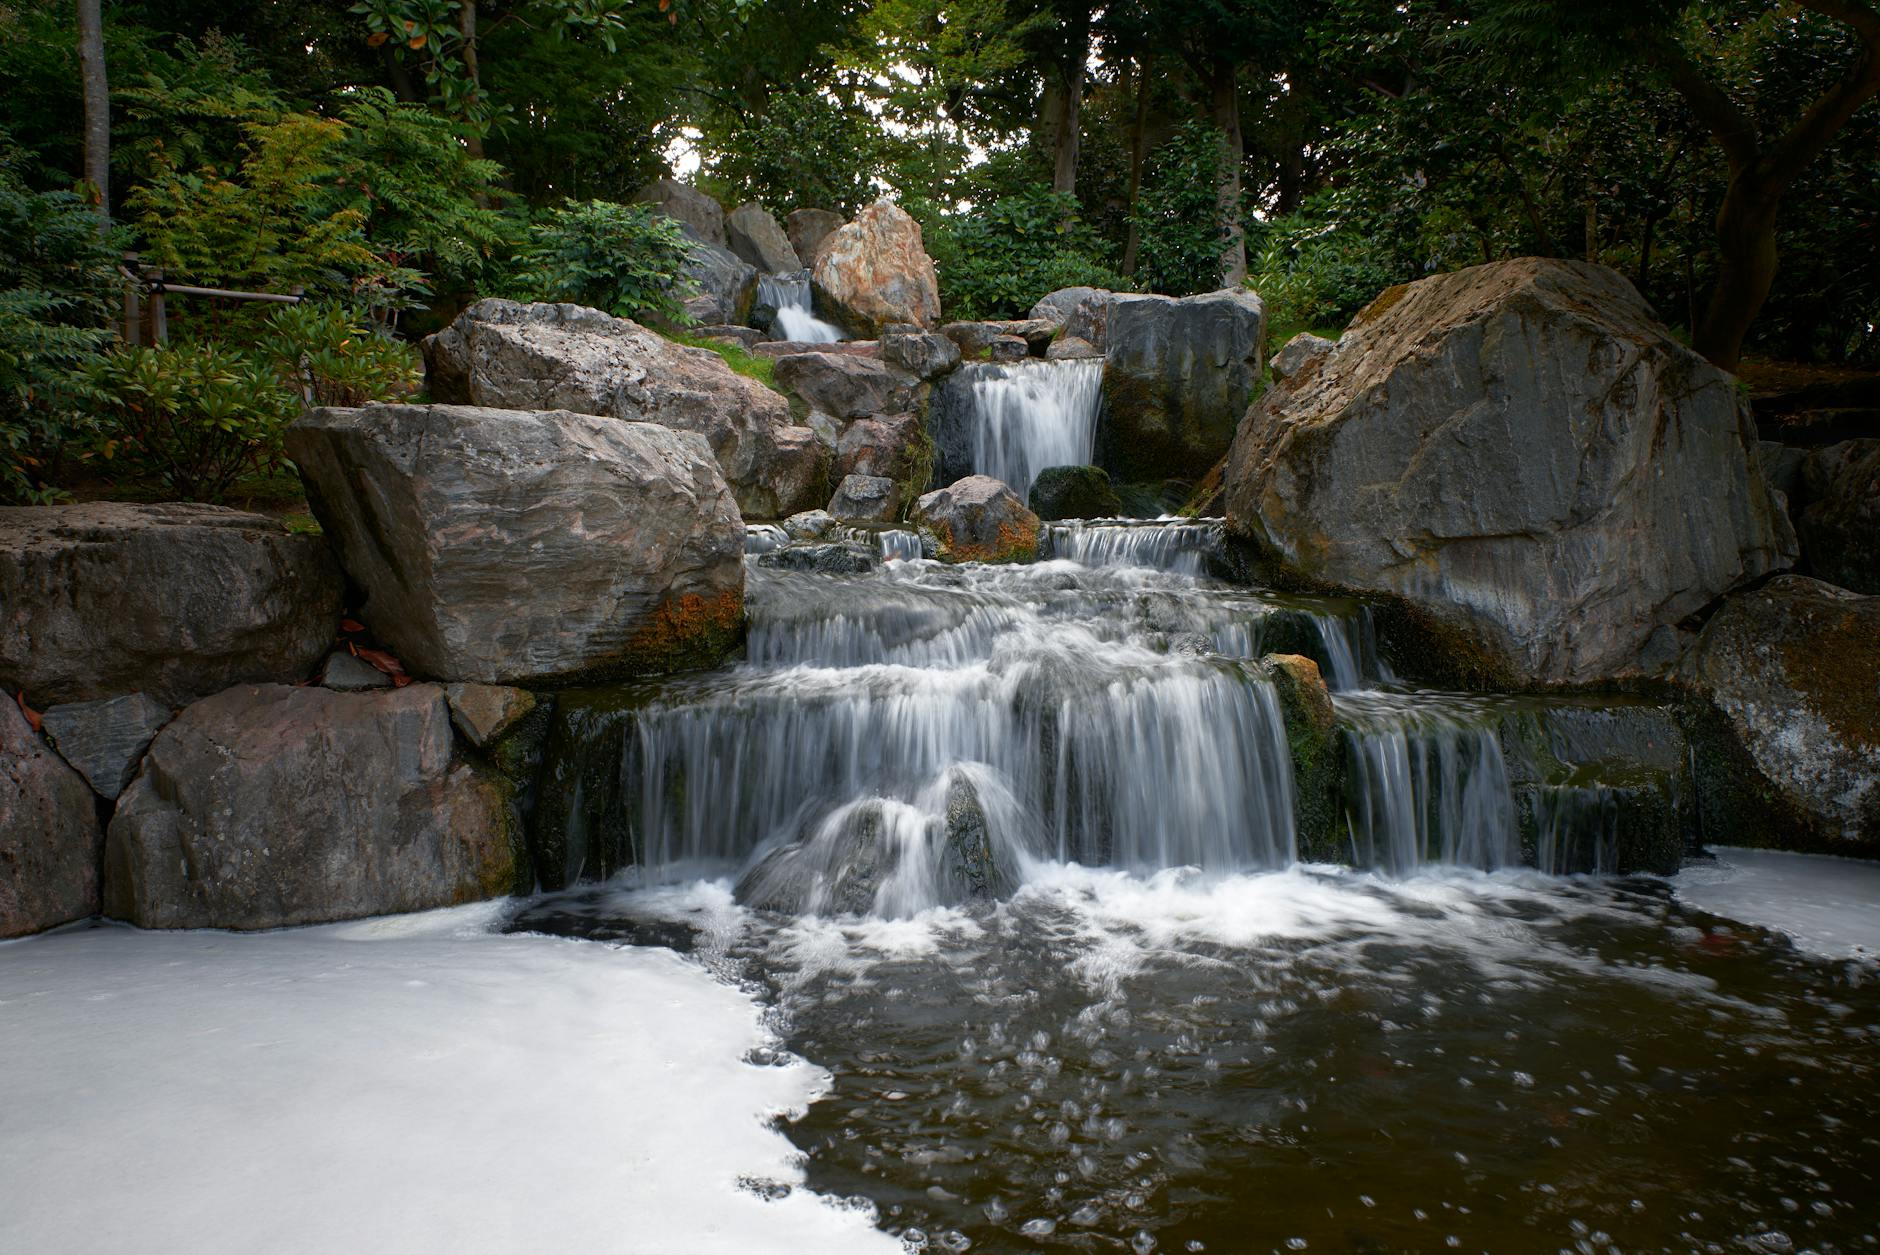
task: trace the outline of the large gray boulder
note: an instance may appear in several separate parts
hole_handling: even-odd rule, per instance
[[[776,360],[774,375],[777,386],[801,399],[810,408],[843,421],[910,410],[920,396],[920,381],[911,374],[879,359],[850,354],[811,352],[782,357]]]
[[[286,443],[306,482],[310,502],[353,580],[367,596],[360,614],[415,676],[494,683],[555,682],[656,673],[716,663],[741,630],[743,527],[730,494],[702,436],[650,423],[624,422],[564,411],[517,411],[459,406],[387,405],[313,411],[290,426]]]
[[[434,908],[509,894],[527,882],[506,789],[492,771],[453,759],[450,712],[441,686],[417,683],[400,689],[358,694],[274,685],[238,687],[191,705],[158,736],[109,825],[105,856],[105,913],[147,928],[268,928]]]
[[[724,211],[717,201],[705,192],[672,178],[662,178],[650,182],[634,194],[633,202],[652,205],[660,212],[682,224],[694,238],[723,249],[728,243]]]
[[[934,534],[940,559],[951,562],[989,562],[1028,561],[1036,557],[1042,523],[1007,485],[997,479],[975,474],[919,497],[909,519]]]
[[[1227,450],[1261,376],[1265,320],[1261,298],[1247,290],[1223,290],[1191,297],[1139,296],[1114,301],[1108,310],[1107,343],[1102,384],[1106,418],[1103,462],[1123,482],[1200,478]]]
[[[156,734],[172,717],[170,708],[140,692],[113,698],[55,706],[42,713],[42,732],[60,755],[78,772],[101,798],[115,800],[134,775],[143,754]]]
[[[1119,295],[1108,290],[1079,286],[1056,290],[1048,294],[1035,304],[1029,312],[1029,319],[1047,321],[1065,337],[1083,340],[1100,352],[1106,348],[1109,312]]]
[[[817,252],[824,241],[845,223],[842,215],[834,211],[820,208],[800,208],[789,213],[785,219],[785,230],[794,252],[804,266],[814,265]]]
[[[926,485],[930,447],[919,415],[913,412],[858,419],[841,428],[834,441],[836,475],[855,475],[882,476],[920,488]]]
[[[1741,843],[1791,845],[1880,854],[1880,597],[1860,596],[1810,578],[1788,575],[1728,599],[1707,624],[1684,664],[1684,676],[1712,704],[1726,725],[1726,738],[1699,738],[1695,762],[1705,829]]]
[[[725,223],[729,246],[737,256],[766,274],[793,273],[804,268],[783,229],[772,215],[759,204],[749,202],[738,207],[727,216]]]
[[[144,692],[160,702],[176,705],[244,680],[302,680],[315,668],[333,637],[341,606],[341,579],[324,539],[287,533],[276,519],[209,505],[92,503],[65,506],[0,508],[0,691],[25,694],[39,707]]]
[[[899,519],[901,499],[899,486],[891,478],[858,474],[851,474],[843,479],[827,507],[827,512],[838,519],[851,522],[890,523]]]
[[[1274,382],[1291,384],[1300,381],[1312,369],[1321,364],[1336,346],[1336,342],[1306,331],[1294,335],[1271,359],[1270,370]]]
[[[1440,631],[1460,638],[1471,671],[1504,684],[1587,683],[1666,670],[1681,647],[1674,626],[1741,582],[1788,564],[1795,554],[1794,535],[1755,459],[1754,427],[1732,379],[1672,339],[1629,283],[1610,269],[1586,263],[1523,259],[1439,275],[1388,292],[1363,311],[1309,378],[1265,395],[1240,427],[1225,474],[1229,530],[1252,540],[1292,576],[1317,585],[1396,594]]]
[[[1801,510],[1794,517],[1808,570],[1821,579],[1859,593],[1880,594],[1880,438],[1849,441],[1810,452],[1801,465]]]
[[[449,327],[422,342],[433,399],[445,403],[532,410],[563,409],[621,419],[652,422],[705,436],[744,514],[761,518],[776,518],[821,504],[827,492],[825,458],[809,430],[794,425],[786,398],[756,380],[733,372],[719,354],[674,343],[636,323],[584,307],[485,299],[465,310]]]
[[[726,324],[743,325],[749,323],[754,313],[759,289],[759,270],[723,246],[693,240],[682,273],[696,291],[684,304],[685,313],[698,325]]]
[[[863,209],[854,221],[844,225],[823,241],[812,263],[812,278],[822,305],[856,337],[872,338],[888,325],[900,323],[931,327],[940,319],[937,271],[926,252],[920,224],[892,202],[879,201]]]
[[[23,936],[97,913],[100,903],[99,872],[103,842],[94,796],[84,779],[41,741],[13,701],[0,698],[0,939]]]
[[[880,336],[879,349],[881,360],[924,380],[934,379],[955,369],[961,363],[961,351],[953,339],[943,334],[925,331],[908,325],[897,325],[883,330]]]

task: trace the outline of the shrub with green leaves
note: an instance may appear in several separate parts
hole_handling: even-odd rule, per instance
[[[678,223],[647,206],[595,201],[572,201],[546,212],[531,225],[529,242],[518,257],[519,269],[507,287],[516,299],[575,303],[636,319],[657,318],[672,322],[682,321],[681,303],[691,290],[684,273],[690,246]]]
[[[48,481],[64,449],[88,424],[89,387],[83,368],[108,341],[107,325],[119,287],[113,243],[99,235],[97,215],[77,196],[68,192],[30,193],[7,164],[0,164],[0,501],[47,502],[60,496]]]
[[[1144,289],[1179,296],[1212,290],[1219,286],[1222,241],[1217,193],[1223,150],[1220,132],[1206,123],[1192,122],[1181,127],[1151,155],[1134,217],[1139,234],[1137,279]]]
[[[1389,245],[1381,232],[1341,229],[1339,219],[1308,212],[1268,221],[1250,236],[1250,245],[1257,245],[1248,282],[1263,298],[1275,346],[1296,331],[1341,329],[1357,311],[1390,286],[1419,276],[1414,262]]]
[[[358,309],[338,304],[307,303],[276,308],[267,318],[255,351],[274,368],[285,387],[299,395],[301,405],[350,407],[407,396],[417,389],[421,375],[419,357],[410,344],[389,335]]]
[[[89,378],[103,400],[104,429],[98,449],[106,462],[180,500],[219,501],[242,475],[267,473],[279,464],[283,429],[299,411],[299,403],[273,368],[255,356],[209,343],[185,343],[155,347],[122,347],[92,365]]]
[[[1131,285],[1110,266],[1108,252],[1096,233],[1078,218],[1076,198],[1035,187],[956,215],[925,214],[924,237],[939,274],[943,307],[950,317],[968,319],[1023,317],[1043,295],[1062,287],[1083,285],[1125,291]]]

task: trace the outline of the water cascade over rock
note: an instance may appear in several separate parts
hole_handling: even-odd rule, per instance
[[[943,483],[970,473],[1002,480],[1025,500],[1037,473],[1051,467],[1089,464],[1093,456],[1101,398],[1102,362],[1096,358],[1055,361],[1028,360],[1007,364],[971,363],[951,374],[937,391],[931,420],[936,446],[936,477]]]
[[[812,290],[808,271],[801,270],[789,273],[764,274],[759,277],[756,318],[768,317],[773,335],[780,340],[802,343],[834,343],[843,339],[841,328],[815,317],[812,311]]]

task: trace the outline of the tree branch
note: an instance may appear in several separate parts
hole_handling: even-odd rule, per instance
[[[1673,87],[1686,101],[1723,150],[1734,173],[1753,164],[1759,154],[1759,143],[1753,119],[1705,76],[1702,70],[1676,41],[1659,33],[1645,38],[1646,55],[1665,72]]]
[[[1769,151],[1765,166],[1769,177],[1779,186],[1787,186],[1832,142],[1855,112],[1880,92],[1880,12],[1860,0],[1799,0],[1802,6],[1853,25],[1864,47],[1842,80],[1819,97]]]

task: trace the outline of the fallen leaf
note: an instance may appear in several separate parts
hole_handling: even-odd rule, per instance
[[[365,630],[364,625],[352,619],[349,618],[341,620],[340,627],[343,632],[352,633],[360,633]]]
[[[408,677],[402,665],[394,656],[383,650],[360,648],[354,647],[353,652],[357,657],[371,665],[382,673],[394,677],[395,684],[400,677]]]
[[[36,733],[40,731],[42,726],[42,716],[27,704],[23,690],[19,690],[16,694],[16,702],[22,714],[32,729]]]

